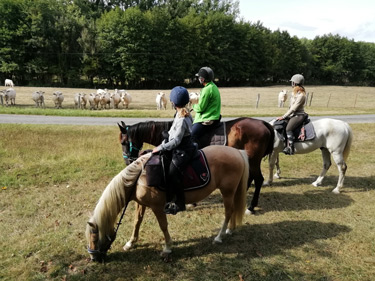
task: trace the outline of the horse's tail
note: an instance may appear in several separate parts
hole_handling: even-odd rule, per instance
[[[348,137],[343,153],[345,163],[349,155],[353,138],[353,135],[351,127],[346,122],[346,126],[348,133]]]
[[[267,144],[267,148],[263,156],[264,157],[265,157],[272,154],[274,147],[275,132],[273,126],[269,123],[265,121],[263,121],[263,123],[267,128],[270,132],[270,136],[271,136],[269,143]]]
[[[241,179],[237,187],[234,198],[233,211],[230,221],[230,229],[234,229],[237,225],[241,225],[244,214],[245,214],[246,206],[247,184],[249,176],[249,168],[248,157],[246,151],[242,150],[239,150],[240,154],[243,159],[243,161],[244,165],[242,174]]]

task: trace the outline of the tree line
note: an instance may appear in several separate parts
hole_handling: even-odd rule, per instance
[[[0,79],[11,78],[18,85],[38,86],[144,88],[168,88],[178,85],[190,85],[195,82],[194,75],[201,66],[210,66],[214,71],[219,86],[257,86],[287,82],[294,73],[303,73],[308,84],[343,85],[374,85],[375,77],[375,44],[355,41],[338,35],[329,34],[316,37],[312,40],[290,36],[288,32],[278,30],[272,31],[259,22],[249,22],[239,18],[238,1],[226,0],[43,0],[0,0]]]

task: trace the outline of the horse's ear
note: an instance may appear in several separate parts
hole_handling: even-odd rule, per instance
[[[117,123],[121,132],[121,133],[126,134],[127,132],[125,123],[122,121],[121,123],[123,124],[121,125],[118,123]]]

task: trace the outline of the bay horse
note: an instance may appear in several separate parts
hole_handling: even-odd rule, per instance
[[[155,187],[147,186],[146,175],[146,170],[142,168],[150,157],[151,152],[140,157],[129,165],[113,178],[103,192],[86,227],[86,236],[88,244],[88,251],[92,260],[98,261],[102,261],[114,240],[118,229],[114,229],[116,219],[121,210],[126,207],[131,200],[136,201],[139,205],[151,208],[158,221],[160,228],[164,234],[165,244],[163,248],[162,254],[166,255],[172,253],[171,246],[172,240],[168,231],[168,226],[167,217],[163,210],[166,200],[165,192],[161,191]],[[222,194],[225,211],[225,219],[219,232],[214,239],[214,243],[221,243],[225,233],[231,234],[235,227],[241,224],[246,208],[246,201],[247,185],[249,166],[247,155],[245,151],[223,146],[210,146],[203,149],[209,168],[211,177],[207,185],[199,189],[185,191],[185,198],[187,203],[197,202],[204,199],[218,188]],[[139,228],[139,224],[127,245],[134,243],[138,239]],[[130,248],[125,246],[124,249]]]
[[[300,142],[295,142],[295,154],[304,154],[309,153],[319,148],[321,150],[323,161],[323,168],[318,178],[311,184],[316,187],[320,186],[327,172],[331,165],[331,155],[338,168],[339,176],[337,185],[331,192],[338,194],[343,185],[347,168],[347,163],[346,163],[350,150],[353,137],[352,130],[348,123],[343,121],[329,118],[324,118],[312,122],[315,132],[315,136],[312,140]],[[280,178],[281,171],[279,164],[279,153],[284,149],[284,143],[276,133],[276,135],[273,152],[269,158],[269,179],[263,185],[270,185],[273,181],[273,170],[276,164],[276,172],[275,177]],[[269,123],[273,125],[274,120]]]
[[[248,188],[254,179],[255,189],[254,194],[250,205],[248,209],[251,213],[255,213],[254,208],[257,206],[261,188],[263,184],[264,178],[261,171],[261,160],[266,156],[272,154],[275,134],[272,126],[267,122],[262,120],[244,117],[242,117],[225,122],[227,146],[245,150],[248,156],[250,168],[249,173]],[[118,125],[120,129],[119,140],[122,145],[123,155],[126,165],[137,159],[144,143],[147,143],[156,146],[160,144],[163,140],[162,131],[168,131],[173,121],[167,122],[147,121],[149,122],[141,122],[128,127],[124,122]]]

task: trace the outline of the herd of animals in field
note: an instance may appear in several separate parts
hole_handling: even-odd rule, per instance
[[[121,107],[125,109],[129,109],[129,105],[132,101],[132,96],[125,90],[121,90],[115,89],[113,92],[106,89],[99,89],[89,94],[83,93],[75,93],[74,98],[74,108],[95,110],[102,109],[118,109]],[[16,91],[14,88],[15,85],[11,79],[6,79],[4,85],[9,88],[0,91],[0,100],[2,105],[8,106],[10,105],[14,107],[16,98]],[[157,110],[167,110],[168,99],[167,94],[163,92],[157,92],[155,101]],[[31,98],[35,103],[35,107],[45,108],[45,91],[36,91],[31,94]],[[56,91],[52,93],[51,99],[57,109],[63,108],[64,94],[60,91]],[[283,107],[288,97],[288,90],[282,90],[278,95],[278,107]],[[190,94],[190,101],[188,105],[189,109],[191,109],[193,105],[198,103],[199,99],[199,93],[191,92]]]

